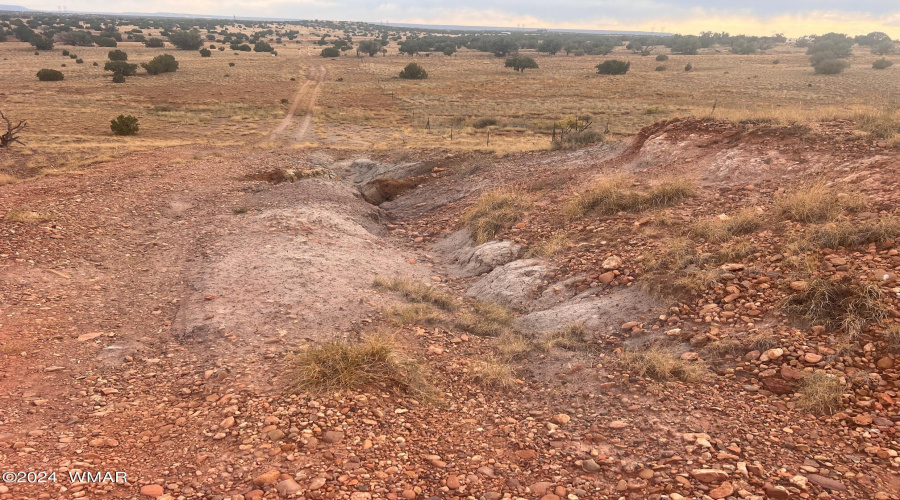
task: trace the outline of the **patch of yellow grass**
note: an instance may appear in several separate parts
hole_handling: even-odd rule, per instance
[[[798,393],[800,393],[799,405],[817,414],[830,414],[835,412],[843,407],[842,396],[846,386],[836,377],[822,373],[815,372],[807,375],[800,381]]]
[[[624,369],[640,377],[648,377],[660,381],[679,380],[690,383],[700,382],[707,376],[707,367],[701,362],[692,362],[682,360],[671,351],[658,345],[654,345],[643,351],[623,351],[619,362]]]
[[[471,237],[480,245],[494,239],[499,232],[510,227],[521,219],[526,208],[526,202],[524,196],[516,190],[510,189],[499,189],[485,193],[470,207],[462,214],[461,222],[470,228]]]
[[[646,210],[663,208],[677,204],[692,195],[694,190],[693,184],[684,179],[668,179],[660,182],[646,191],[642,192],[630,189],[628,179],[621,177],[614,177],[596,181],[584,192],[574,197],[567,205],[566,212],[570,218],[578,218],[595,211],[601,214],[610,215],[620,212],[642,212]]]
[[[528,254],[533,257],[539,257],[545,259],[551,258],[568,247],[568,236],[564,233],[560,233],[542,241],[530,248]]]
[[[689,231],[692,234],[703,238],[714,243],[721,243],[731,240],[734,236],[752,233],[759,229],[763,225],[764,217],[754,208],[750,207],[742,210],[731,216],[727,216],[723,218],[716,217],[699,221],[692,225]]]
[[[845,211],[856,211],[865,207],[865,200],[859,195],[855,193],[842,193],[833,188],[827,186],[823,183],[818,183],[811,186],[786,193],[777,198],[775,204],[776,212],[781,219],[808,223],[819,222],[825,222],[833,220]]]
[[[509,310],[498,304],[485,302],[475,302],[470,312],[464,312],[458,315],[455,322],[457,327],[468,332],[479,336],[492,337],[498,337],[511,330],[511,324],[513,319],[513,315]]]
[[[520,358],[532,350],[533,344],[530,340],[518,333],[509,331],[504,333],[495,339],[493,346],[494,351],[499,359],[507,361]]]
[[[478,384],[488,388],[507,390],[517,386],[517,381],[513,367],[505,361],[497,358],[486,358],[473,361],[470,366],[472,379]]]
[[[451,294],[438,290],[431,286],[397,277],[389,279],[379,277],[374,280],[373,284],[376,288],[399,293],[408,301],[422,303],[431,304],[441,309],[448,311],[455,311],[459,306],[458,300]]]
[[[19,181],[17,178],[11,175],[0,173],[0,186],[11,184]]]
[[[53,221],[53,216],[43,214],[23,209],[12,209],[6,214],[5,219],[10,222],[25,223],[38,223]]]
[[[417,324],[421,325],[438,323],[444,319],[443,315],[436,309],[430,305],[425,303],[418,303],[414,304],[407,304],[390,306],[385,311],[385,315],[392,320],[402,325],[413,324]]]
[[[294,355],[290,360],[289,377],[291,390],[295,392],[328,392],[374,388],[394,392],[421,395],[429,393],[431,389],[422,367],[416,362],[405,356],[393,337],[382,335],[374,335],[359,343],[354,343],[344,340],[335,340],[311,347]]]

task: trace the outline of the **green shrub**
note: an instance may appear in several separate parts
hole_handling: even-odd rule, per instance
[[[266,42],[260,41],[254,45],[253,50],[255,52],[273,52],[274,50],[272,46]]]
[[[230,62],[228,63],[229,67],[234,67],[235,65],[235,63],[234,62]]]
[[[112,72],[115,74],[120,74],[124,76],[132,76],[136,74],[138,66],[121,60],[107,61],[103,70]]]
[[[49,50],[53,48],[54,44],[52,39],[39,36],[33,36],[27,41],[38,50]]]
[[[206,57],[211,57],[212,52],[208,49],[204,48],[199,51],[201,56],[201,57],[208,58]]]
[[[428,74],[421,66],[416,63],[410,63],[399,73],[399,77],[403,79],[424,79],[428,78]]]
[[[126,52],[117,49],[109,52],[108,55],[108,59],[111,61],[127,61],[128,57]]]
[[[156,57],[148,63],[142,63],[141,66],[151,75],[155,75],[163,73],[173,72],[177,70],[179,66],[179,64],[173,56],[167,54],[163,54]]]
[[[64,57],[68,57],[70,55],[70,51],[68,50],[63,50],[62,52],[62,56]]]
[[[194,30],[187,31],[181,30],[171,32],[168,36],[168,40],[176,47],[183,50],[196,50],[203,46],[203,41],[198,31]]]
[[[664,54],[658,54],[660,55],[656,56],[656,61],[663,62],[661,61],[666,61],[669,59],[668,55]]]
[[[162,39],[158,38],[149,38],[143,43],[145,43],[145,47],[150,48],[161,48],[165,46],[164,42]]]
[[[890,61],[884,58],[877,60],[873,63],[872,68],[878,70],[883,70],[893,65],[892,61]]]
[[[478,119],[474,122],[472,126],[477,129],[482,129],[491,126],[495,126],[498,124],[498,120],[493,117],[483,117]]]
[[[628,62],[617,60],[607,60],[597,65],[598,74],[613,75],[622,75],[627,73],[630,68],[630,62]]]
[[[684,67],[684,71],[688,72],[693,70],[693,67],[691,63],[689,63]]]
[[[660,65],[655,68],[655,71],[664,71],[666,70],[666,66],[664,65]]]
[[[44,68],[38,71],[37,76],[40,81],[60,81],[64,79],[63,73],[57,70]]]
[[[849,65],[849,63],[841,59],[832,58],[830,59],[824,59],[816,61],[813,66],[815,74],[832,75],[842,73]]]
[[[119,115],[118,117],[112,120],[110,125],[112,132],[116,135],[124,136],[125,135],[133,135],[137,133],[139,129],[138,120],[137,118],[131,115],[126,116],[124,115]]]
[[[76,63],[79,64],[83,64],[83,59],[79,58],[77,60],[76,58]]]
[[[98,37],[94,39],[94,41],[98,47],[116,47],[117,43],[115,39],[106,37]]]
[[[518,72],[523,72],[527,69],[537,69],[538,66],[534,59],[528,56],[515,55],[505,60],[505,67],[513,69]]]
[[[321,50],[320,56],[328,58],[340,56],[340,50],[334,47],[328,47]]]
[[[112,82],[115,83],[123,83],[127,80],[126,79],[124,75],[120,73],[114,73],[112,78]]]

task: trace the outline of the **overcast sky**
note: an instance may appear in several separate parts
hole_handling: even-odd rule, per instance
[[[764,35],[780,32],[790,36],[837,31],[852,34],[863,34],[873,31],[884,31],[896,38],[900,38],[900,0],[631,0],[302,0],[289,1],[269,0],[160,0],[152,1],[126,0],[37,0],[25,3],[26,7],[53,11],[64,4],[69,11],[162,12],[232,16],[242,16],[414,23],[546,28],[610,29],[660,31],[694,34],[707,30]]]

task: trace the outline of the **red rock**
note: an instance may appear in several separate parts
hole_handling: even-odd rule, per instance
[[[714,499],[718,500],[726,498],[734,493],[734,488],[730,483],[726,481],[721,484],[720,486],[709,491],[709,496]]]
[[[726,471],[715,469],[694,469],[689,473],[697,480],[704,483],[717,483],[722,482],[729,478]]]
[[[159,485],[155,484],[145,485],[146,486],[141,487],[140,492],[141,495],[153,498],[161,497],[164,493],[163,487]]]

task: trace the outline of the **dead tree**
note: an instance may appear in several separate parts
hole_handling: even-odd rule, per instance
[[[14,125],[11,120],[0,111],[0,118],[6,123],[6,132],[0,135],[0,148],[4,148],[13,143],[18,143],[21,145],[26,145],[18,139],[18,134],[27,127],[27,122],[21,119],[18,124]]]

